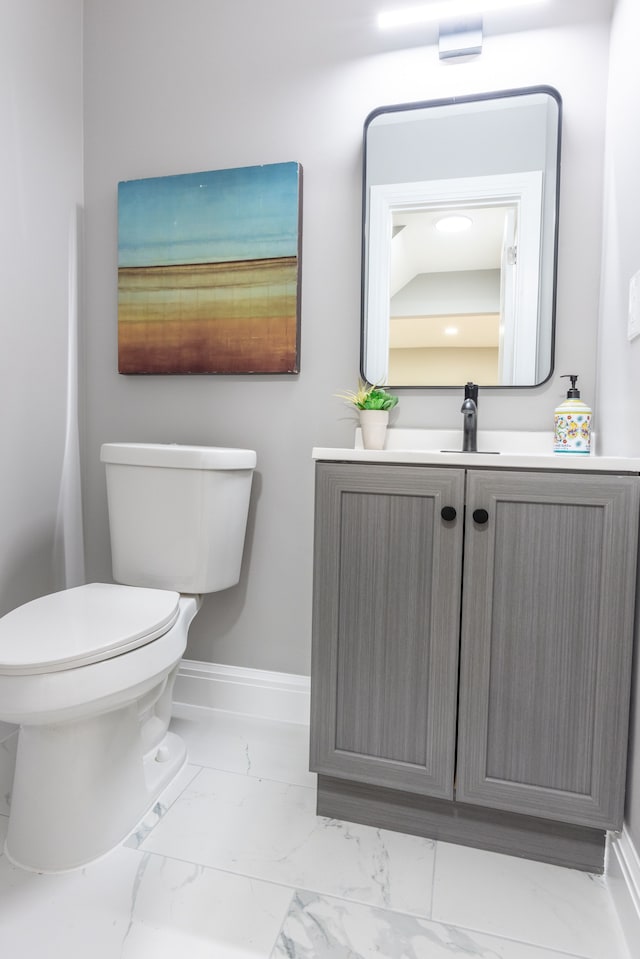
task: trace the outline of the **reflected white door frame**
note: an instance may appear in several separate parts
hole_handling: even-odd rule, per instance
[[[508,324],[504,339],[509,341],[511,376],[507,384],[532,384],[536,382],[538,343],[538,322],[540,291],[540,265],[543,171],[408,183],[374,185],[370,189],[368,209],[369,215],[365,289],[366,299],[364,333],[366,340],[366,377],[371,383],[388,384],[390,277],[392,229],[392,213],[400,211],[432,210],[477,207],[511,203],[516,207],[517,249],[513,297],[514,306],[513,315],[505,318]]]

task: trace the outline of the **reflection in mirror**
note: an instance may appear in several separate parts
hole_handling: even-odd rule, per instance
[[[367,381],[394,386],[459,386],[469,380],[488,386],[531,386],[545,381],[552,373],[560,132],[560,97],[548,87],[386,108],[372,112],[365,125],[362,370]]]
[[[460,376],[457,365],[462,361],[472,381],[482,383],[499,383],[502,373],[499,368],[501,324],[501,261],[505,232],[509,230],[508,242],[513,243],[515,204],[491,206],[398,211],[393,211],[390,271],[390,306],[388,360],[388,378],[397,385],[425,382],[435,385],[449,385]],[[425,316],[426,302],[432,312]]]

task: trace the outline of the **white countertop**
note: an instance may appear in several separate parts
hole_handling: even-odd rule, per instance
[[[360,430],[356,430],[354,448],[313,448],[312,455],[315,460],[363,463],[456,466],[487,468],[536,469],[640,474],[640,457],[599,456],[595,454],[553,453],[553,437],[551,433],[529,433],[501,431],[478,431],[478,453],[464,453],[460,451],[463,431],[390,428],[387,432],[385,450],[364,450],[362,446]]]

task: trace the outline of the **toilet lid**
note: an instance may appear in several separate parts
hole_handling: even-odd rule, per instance
[[[45,596],[17,608],[0,619],[0,674],[33,674],[65,670],[111,658],[148,643],[167,632],[176,621],[178,614],[179,594],[174,591],[108,584],[89,584]]]

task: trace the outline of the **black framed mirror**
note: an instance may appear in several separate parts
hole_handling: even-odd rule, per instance
[[[395,387],[459,387],[470,379],[484,387],[531,387],[545,382],[553,372],[562,106],[561,96],[550,86],[536,87],[377,108],[366,118],[364,130],[361,373],[368,382]]]

